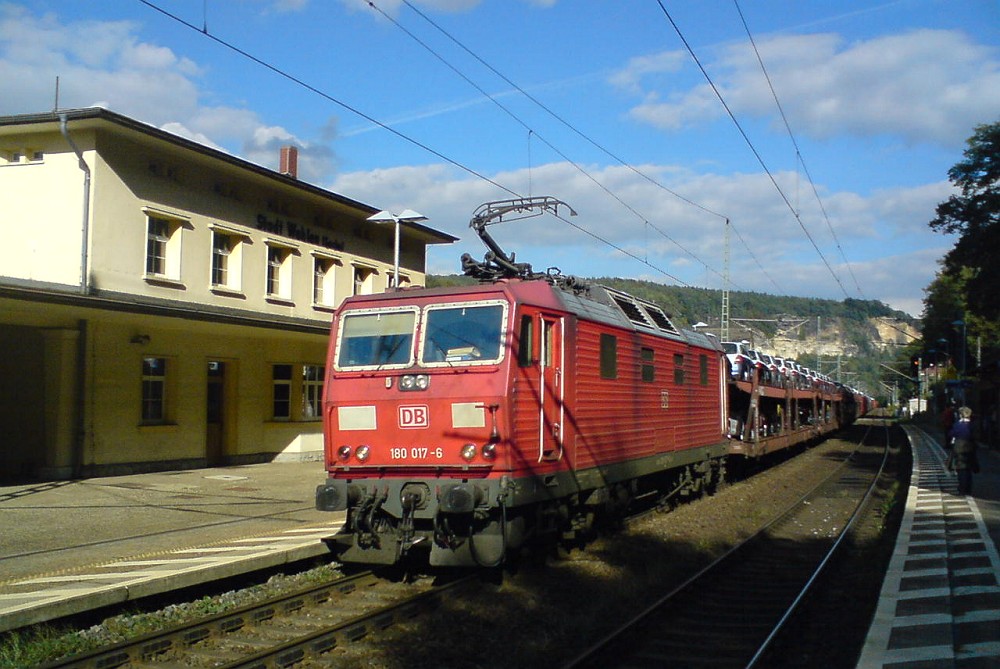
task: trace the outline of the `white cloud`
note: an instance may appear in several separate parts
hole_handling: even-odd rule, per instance
[[[33,113],[49,107],[50,103],[40,106],[38,100],[54,100],[56,76],[59,80],[59,107],[64,108],[102,106],[219,150],[234,152],[231,147],[238,148],[238,155],[266,167],[277,168],[280,145],[299,146],[299,177],[316,183],[330,173],[337,162],[329,146],[310,144],[281,126],[266,124],[255,111],[225,106],[202,106],[199,78],[204,70],[194,61],[177,55],[171,48],[143,41],[138,36],[139,25],[128,21],[100,22],[96,21],[62,22],[53,14],[37,16],[17,5],[0,4],[0,81],[18,81],[18,87],[9,87],[0,98],[0,114]],[[296,2],[284,2],[284,10],[294,11]]]
[[[199,74],[200,70],[193,61],[185,58],[178,58],[171,49],[146,43],[127,43],[122,45],[118,66],[124,69],[136,69],[158,71],[170,71],[174,70],[186,76],[194,76]]]
[[[422,9],[451,13],[465,12],[479,5],[482,0],[413,0],[413,5]],[[390,16],[397,16],[403,4],[403,0],[372,0],[372,4],[379,10]],[[372,12],[373,8],[369,6],[369,0],[341,0],[342,4],[353,10]]]
[[[823,138],[845,134],[865,137],[879,135],[900,136],[912,143],[931,141],[946,144],[961,142],[975,124],[991,121],[1000,107],[1000,61],[995,47],[975,44],[962,32],[925,29],[848,44],[834,34],[783,36],[755,40],[793,131]],[[660,101],[658,83],[648,75],[655,69],[642,67],[640,59],[635,59],[616,76],[644,91],[644,100],[631,111],[634,118],[658,127],[673,130],[718,118],[723,112],[713,93],[703,84]],[[755,55],[747,42],[727,47],[707,68],[728,104],[738,116],[775,117],[775,104]],[[659,56],[668,61],[675,57],[672,51]]]
[[[695,87],[684,95],[672,94],[670,102],[661,102],[658,94],[654,93],[647,94],[645,101],[630,110],[629,116],[637,120],[661,129],[675,131],[719,116],[719,104],[717,98],[708,85]]]
[[[0,96],[0,113],[27,113],[49,108],[56,73],[61,76],[61,106],[104,106],[216,148],[223,147],[260,165],[277,168],[279,146],[290,144],[299,147],[299,178],[311,183],[327,183],[338,160],[327,142],[353,134],[338,130],[338,118],[320,122],[319,138],[304,137],[300,126],[284,125],[248,109],[203,103],[202,67],[169,47],[140,39],[137,25],[124,21],[61,23],[56,15],[32,15],[28,9],[0,4],[0,82],[17,81]],[[819,136],[896,132],[906,138],[964,139],[982,108],[1000,109],[995,52],[951,31],[924,31],[847,45],[834,35],[771,38],[757,41],[795,129]],[[692,206],[626,167],[585,164],[586,175],[567,162],[555,162],[489,176],[519,194],[552,194],[580,212],[569,224],[545,216],[490,228],[503,247],[541,270],[553,264],[576,276],[648,276],[655,280],[711,287],[721,286],[723,219]],[[697,172],[683,165],[648,164],[636,168],[712,212],[722,212],[733,221],[731,276],[737,289],[843,298],[843,293],[802,231],[806,227],[852,297],[854,285],[815,200],[801,197],[801,227],[764,173]],[[930,281],[949,240],[928,230],[934,207],[951,193],[947,181],[861,193],[818,186],[828,216],[867,295],[911,311],[921,298],[914,293]],[[467,224],[477,204],[514,195],[448,164],[394,167],[340,174],[329,185],[330,190],[383,209],[412,208],[429,216],[428,225],[461,237],[459,244],[430,250],[429,271],[456,272],[461,252],[481,258],[485,250]],[[683,128],[716,117],[720,106],[704,83],[673,93],[683,54],[672,52],[633,59],[611,79],[620,89],[643,97],[632,113],[645,122],[671,128]],[[773,104],[751,51],[728,46],[710,67],[738,114],[773,118]],[[802,175],[776,170],[773,177],[791,194]],[[444,11],[462,11],[472,0],[420,5]],[[917,75],[906,75],[906,64],[920,64]],[[638,256],[635,261],[596,237]],[[453,105],[420,112],[425,115],[453,109]],[[282,8],[295,12],[298,3],[290,0]],[[909,108],[912,118],[895,112]]]
[[[942,192],[942,184],[884,190],[866,197],[850,192],[822,192],[829,226],[815,203],[804,203],[800,217],[836,275],[835,279],[767,178],[760,174],[694,174],[674,166],[646,165],[640,171],[712,210],[727,212],[732,218],[731,275],[734,289],[834,298],[859,297],[855,278],[867,299],[879,299],[912,313],[921,298],[914,292],[933,278],[935,262],[947,249],[947,240],[929,230],[927,223]],[[557,264],[566,273],[584,276],[645,274],[670,283],[664,272],[690,285],[718,288],[722,286],[724,222],[718,217],[691,206],[627,168],[588,166],[588,172],[627,201],[636,213],[630,213],[569,164],[555,163],[536,167],[530,173],[533,195],[554,194],[580,213],[567,223],[546,216],[490,227],[490,231],[504,249],[538,269]],[[329,188],[374,206],[391,209],[413,208],[429,217],[428,225],[462,238],[457,245],[433,248],[429,256],[429,272],[458,272],[458,257],[464,252],[481,259],[485,249],[467,226],[478,203],[512,197],[481,180],[467,176],[444,164],[421,167],[405,167],[341,174]],[[528,170],[491,175],[496,182],[516,185],[515,190],[527,195]],[[572,226],[576,225],[649,263],[638,262]],[[829,230],[831,224],[850,264],[848,269]],[[774,176],[787,187],[796,175],[779,173]],[[932,250],[914,250],[922,245]]]
[[[626,66],[613,73],[609,78],[610,83],[617,87],[634,93],[642,90],[641,83],[654,75],[677,72],[686,64],[688,55],[678,50],[634,57],[630,59]]]
[[[109,108],[157,125],[177,120],[191,114],[199,104],[196,77],[200,69],[189,59],[177,57],[169,48],[142,42],[134,35],[137,25],[126,21],[105,22],[85,21],[62,24],[54,14],[35,16],[22,6],[0,4],[0,81],[16,81],[19,85],[8,87],[0,101],[0,114],[40,112],[38,100],[54,101],[57,76],[59,80],[59,103],[62,108],[94,106],[97,101]],[[43,108],[51,108],[49,101]]]
[[[872,198],[876,205],[878,216],[890,226],[894,234],[901,236],[910,235],[916,232],[915,227],[937,238],[942,238],[941,234],[931,231],[928,224],[935,214],[936,206],[958,191],[951,182],[942,181],[910,188],[897,188],[881,189],[873,193]]]
[[[202,133],[197,132],[178,122],[170,122],[162,125],[160,129],[218,150],[225,151],[224,148],[216,144],[207,136]]]
[[[854,264],[854,271],[863,281],[862,286],[870,300],[875,296],[881,301],[918,318],[923,310],[923,293],[916,294],[914,288],[928,286],[934,279],[939,269],[938,261],[951,248],[945,244],[936,247],[917,250],[912,252],[884,257],[876,261]]]

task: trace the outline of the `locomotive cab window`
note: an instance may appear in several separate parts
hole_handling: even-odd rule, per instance
[[[543,359],[542,363],[544,368],[553,368],[555,364],[554,354],[555,348],[555,336],[556,332],[555,323],[551,321],[543,319]]]
[[[498,362],[502,357],[507,304],[503,302],[482,303],[477,302],[427,307],[423,316],[422,335],[420,346],[420,360],[423,365],[435,365],[448,366],[474,364],[489,364]]]
[[[518,340],[518,363],[520,367],[528,367],[533,364],[534,354],[534,318],[530,315],[522,315],[520,325]]]
[[[600,334],[600,372],[601,378],[608,379],[617,379],[617,337],[609,334]]]
[[[394,311],[386,311],[348,313],[341,319],[338,344],[337,367],[341,369],[398,367],[409,366],[413,361],[413,346],[416,318],[416,310]]]

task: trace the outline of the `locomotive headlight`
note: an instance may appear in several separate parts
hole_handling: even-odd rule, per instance
[[[344,462],[349,461],[352,451],[351,447],[347,445],[342,445],[337,452],[338,459]]]
[[[429,387],[430,377],[425,374],[419,374],[415,375],[409,374],[401,377],[399,383],[399,389],[402,391],[420,391],[425,390]]]
[[[486,444],[482,448],[482,457],[486,460],[493,461],[496,457],[496,442],[491,442]]]
[[[369,458],[370,454],[370,447],[367,445],[361,445],[356,449],[355,454],[357,460],[361,462],[365,462]]]
[[[463,445],[460,451],[460,455],[465,461],[470,462],[474,459],[477,451],[478,450],[476,445],[472,443],[468,443]]]

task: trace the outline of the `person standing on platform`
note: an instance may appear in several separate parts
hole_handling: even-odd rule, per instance
[[[948,404],[942,413],[940,419],[941,423],[946,439],[946,441],[950,443],[950,432],[955,422],[955,413],[954,400],[948,402]]]
[[[951,443],[951,451],[948,458],[947,465],[949,469],[957,472],[958,484],[958,494],[963,495],[970,495],[972,488],[972,475],[980,470],[976,451],[977,445],[973,438],[971,421],[972,411],[969,407],[963,406],[958,409],[958,419],[948,432],[948,438]]]

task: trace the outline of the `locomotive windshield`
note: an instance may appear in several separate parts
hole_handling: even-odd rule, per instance
[[[500,301],[430,305],[421,312],[415,307],[347,312],[342,316],[338,336],[336,363],[337,369],[378,369],[410,367],[417,361],[421,366],[452,366],[496,363],[503,358],[507,303]],[[420,340],[416,361],[414,346],[419,313],[420,317]]]
[[[386,366],[407,366],[412,364],[414,334],[417,312],[413,310],[347,313],[342,320],[337,365],[341,368]]]
[[[502,350],[506,303],[467,304],[432,306],[425,310],[420,360],[422,364],[431,365],[438,363],[449,365],[457,363],[496,363],[502,356]]]

